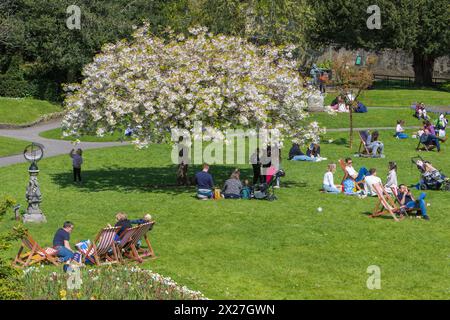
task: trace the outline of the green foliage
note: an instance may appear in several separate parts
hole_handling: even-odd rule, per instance
[[[446,0],[427,1],[419,0],[380,0],[376,2],[381,10],[381,29],[369,30],[366,23],[370,15],[365,11],[369,6],[375,4],[370,0],[308,0],[314,9],[315,15],[315,22],[309,25],[309,40],[320,46],[330,44],[354,49],[363,48],[373,50],[379,50],[383,48],[403,49],[414,54],[414,63],[417,84],[431,84],[431,77],[433,65],[435,58],[446,55],[450,52],[450,2]]]
[[[450,92],[450,81],[449,81],[445,83],[441,85],[440,84],[440,89],[445,91]]]
[[[195,300],[204,299],[204,296],[199,292],[194,292],[173,282],[170,278],[165,278],[148,270],[142,269],[138,267],[124,266],[120,265],[118,266],[109,266],[90,268],[91,269],[83,268],[80,271],[80,277],[82,282],[79,289],[70,289],[67,285],[69,275],[66,273],[54,272],[49,275],[48,270],[37,268],[29,268],[25,270],[24,281],[25,285],[26,299],[65,300]]]
[[[10,261],[6,260],[2,252],[7,250],[11,247],[11,243],[20,238],[23,233],[23,228],[19,226],[14,230],[8,233],[0,234],[0,300],[18,299],[22,298],[22,283],[19,277],[20,273],[12,267]],[[16,204],[16,200],[9,196],[4,196],[0,201],[0,220],[2,220],[9,208]]]

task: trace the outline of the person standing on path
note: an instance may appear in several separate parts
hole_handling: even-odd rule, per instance
[[[83,164],[82,151],[80,148],[75,151],[74,149],[71,150],[70,155],[70,156],[72,159],[73,168],[74,182],[77,182],[77,179],[81,184],[81,165]]]

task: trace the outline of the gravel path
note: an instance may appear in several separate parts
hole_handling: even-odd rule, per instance
[[[60,120],[57,120],[22,129],[0,129],[0,136],[9,137],[42,144],[44,147],[44,157],[50,157],[64,154],[68,154],[73,147],[72,143],[68,141],[49,139],[44,138],[39,136],[39,133],[60,127]],[[126,145],[129,143],[113,142],[81,142],[78,146],[84,150],[86,149],[103,148]],[[1,167],[13,164],[26,162],[22,154],[18,155],[10,156],[0,158],[0,167]]]

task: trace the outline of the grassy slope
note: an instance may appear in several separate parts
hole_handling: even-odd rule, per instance
[[[81,141],[86,142],[118,142],[121,137],[124,138],[123,133],[117,132],[116,132],[112,135],[105,135],[104,137],[90,136],[83,136],[77,139]],[[52,139],[60,139],[68,141],[72,141],[76,140],[77,138],[70,136],[71,137],[64,137],[63,138],[61,129],[57,128],[40,133],[40,136],[45,138]]]
[[[23,124],[32,122],[44,115],[56,112],[61,111],[61,107],[53,104],[49,102],[33,99],[16,99],[0,97],[0,123],[9,124]]]
[[[364,104],[370,107],[376,106],[379,107],[409,107],[415,102],[423,102],[428,106],[450,106],[450,93],[448,92],[434,90],[430,89],[426,90],[408,89],[378,89],[376,90],[371,90],[364,92],[360,99]],[[330,104],[335,97],[335,94],[331,93],[326,96],[325,104]]]
[[[147,262],[146,266],[212,298],[239,299],[385,299],[390,298],[421,299],[436,298],[447,299],[450,293],[449,237],[450,219],[448,213],[450,206],[448,192],[429,192],[427,198],[431,205],[429,214],[432,221],[408,220],[396,224],[390,219],[370,219],[366,216],[374,207],[375,199],[359,199],[342,195],[336,196],[318,193],[327,162],[318,163],[282,162],[287,175],[283,180],[283,188],[278,191],[279,200],[272,203],[264,201],[199,201],[194,198],[194,189],[163,188],[152,186],[174,181],[175,168],[169,164],[170,146],[156,145],[142,151],[135,151],[131,146],[85,152],[84,186],[74,186],[71,181],[70,159],[65,156],[46,159],[40,162],[40,181],[44,199],[42,206],[49,222],[43,225],[30,225],[31,233],[44,245],[50,245],[55,230],[66,220],[72,220],[76,225],[72,241],[93,238],[101,227],[114,221],[114,213],[124,210],[132,217],[139,217],[145,212],[151,212],[158,223],[151,234],[152,243],[159,259]],[[416,155],[415,140],[398,141],[386,134],[381,134],[386,146],[387,159],[354,159],[356,166],[377,167],[382,178],[386,177],[388,160],[398,161],[400,182],[409,184],[417,182],[418,172],[409,164],[409,157]],[[1,183],[0,194],[11,194],[23,203],[23,191],[28,179],[25,163],[0,169]],[[326,135],[325,140],[334,139],[333,144],[323,144],[323,155],[333,161],[351,154],[344,146],[347,136],[341,132]],[[381,266],[382,290],[370,290],[366,289],[367,269],[371,265]],[[444,144],[443,152],[426,154],[434,164],[449,173],[450,147]],[[232,169],[215,166],[211,171],[220,185]],[[13,225],[13,221],[5,219],[0,229],[5,230]],[[243,176],[251,176],[251,169],[245,166]],[[11,259],[18,245],[8,252]],[[343,173],[337,172],[335,179],[339,181]],[[316,212],[319,206],[323,208],[323,213]]]
[[[25,141],[11,138],[1,137],[0,138],[0,157],[5,157],[7,156],[14,155],[22,153],[26,146],[30,144],[30,142]]]

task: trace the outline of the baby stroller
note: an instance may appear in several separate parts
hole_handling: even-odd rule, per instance
[[[274,186],[277,179],[285,176],[285,172],[282,170],[278,170],[272,177],[269,183],[264,183],[255,185],[254,190],[254,195],[253,195],[255,199],[272,201],[277,199],[276,194],[275,196]]]
[[[412,163],[416,165],[421,174],[420,183],[417,185],[419,189],[424,190],[439,190],[450,191],[450,180],[443,174],[438,170],[433,167],[430,162],[425,160],[422,157],[419,156],[411,158]]]

